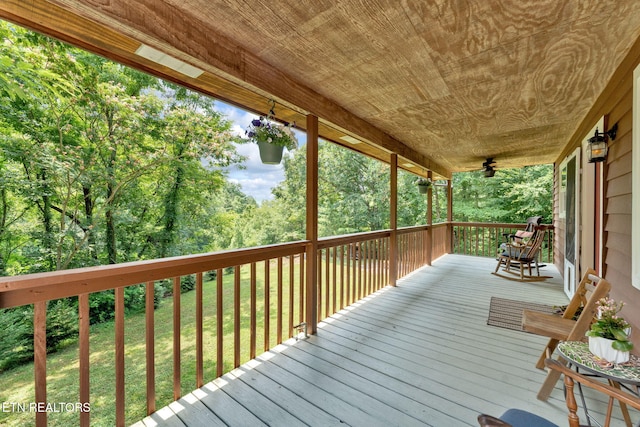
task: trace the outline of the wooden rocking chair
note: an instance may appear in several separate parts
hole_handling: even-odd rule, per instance
[[[595,270],[587,269],[573,297],[566,308],[562,316],[523,309],[522,322],[523,330],[532,333],[550,338],[541,355],[536,365],[537,369],[545,369],[545,359],[550,358],[558,345],[559,341],[579,341],[585,339],[585,333],[590,327],[597,313],[597,301],[607,296],[611,288],[610,282],[597,276]],[[537,396],[541,400],[546,401],[560,376],[559,371],[549,371],[547,376]],[[562,359],[560,363],[566,363]]]
[[[544,241],[546,230],[546,226],[537,226],[529,241],[523,242],[519,242],[513,241],[506,244],[503,248],[498,256],[498,263],[493,274],[510,279],[524,282],[533,281],[540,281],[551,277],[549,276],[541,276],[539,271],[538,260],[538,255]],[[519,276],[519,278],[505,275],[498,273],[502,265],[502,271],[514,275]],[[534,276],[532,272],[532,265],[535,265],[536,275]],[[517,266],[519,267],[518,271],[511,270]],[[527,268],[529,274],[525,274],[525,267]]]

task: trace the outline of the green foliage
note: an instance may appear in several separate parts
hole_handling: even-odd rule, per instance
[[[630,324],[622,317],[618,315],[624,306],[624,302],[617,302],[610,298],[602,298],[597,302],[598,308],[598,313],[597,320],[591,325],[590,330],[585,334],[588,336],[605,338],[613,341],[611,346],[615,349],[621,351],[629,351],[633,348],[633,344],[630,340],[629,334]]]
[[[0,323],[3,327],[3,337],[0,341],[0,372],[33,360],[33,306],[29,305],[0,311]],[[47,325],[46,329],[47,341],[47,352],[52,352],[62,347],[76,338],[78,333],[78,320],[76,299],[63,299],[48,302],[47,311]]]
[[[215,207],[208,205],[227,184],[220,168],[241,161],[234,144],[243,141],[231,133],[231,124],[215,111],[215,101],[96,56],[3,23],[0,32],[8,41],[0,51],[0,61],[5,67],[7,81],[15,82],[24,89],[20,96],[10,96],[0,107],[0,210],[0,273],[19,274],[194,253],[227,246],[232,237],[220,242],[215,234],[203,230],[225,215],[224,203]],[[47,73],[31,73],[29,82],[38,91],[26,91],[24,70],[17,63],[29,64],[28,70],[44,69]],[[66,82],[70,90],[61,91],[60,80]],[[95,305],[100,306],[109,301],[99,298]],[[238,218],[237,207],[231,221]]]
[[[114,319],[115,313],[115,295],[113,290],[99,292],[90,294],[89,298],[90,314],[90,323],[95,324],[100,323]],[[141,284],[133,286],[126,287],[124,291],[124,300],[125,312],[139,312],[145,310],[145,286]],[[77,317],[77,312],[73,315]]]
[[[12,309],[7,309],[0,312],[0,321],[3,326],[3,338],[0,342],[0,372],[28,361],[32,359],[33,351],[33,311],[32,306],[23,306]]]
[[[543,216],[545,222],[552,222],[553,165],[538,165],[515,169],[499,169],[494,178],[484,178],[483,172],[455,173],[453,179],[453,221],[521,223],[529,216]]]
[[[319,145],[319,236],[329,236],[389,228],[389,169],[387,165],[331,143],[321,141]],[[274,223],[283,224],[284,232],[278,237],[271,233],[267,238],[272,242],[280,237],[286,241],[304,238],[306,203],[305,175],[306,167],[306,151],[298,150],[289,158],[285,159],[285,180],[274,188],[275,201],[268,203],[266,207],[275,219]],[[263,217],[259,209],[256,214]]]

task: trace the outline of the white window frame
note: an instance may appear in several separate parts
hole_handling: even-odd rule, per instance
[[[632,134],[632,232],[632,252],[631,256],[632,272],[632,285],[640,290],[640,65],[634,70],[633,91],[632,120],[633,131]]]

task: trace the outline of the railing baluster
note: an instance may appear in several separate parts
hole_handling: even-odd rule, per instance
[[[233,321],[234,323],[233,327],[234,333],[234,368],[240,367],[240,345],[241,315],[240,311],[241,307],[240,292],[241,287],[240,274],[240,266],[235,266],[234,271],[234,295],[233,299],[234,313]]]
[[[319,322],[322,320],[322,294],[323,296],[322,288],[323,284],[322,275],[322,254],[323,250],[318,250],[317,257],[317,317],[316,321]]]
[[[332,260],[333,264],[332,273],[332,313],[337,312],[337,290],[338,292],[337,283],[337,248],[335,245],[332,249]]]
[[[379,243],[380,239],[375,239],[373,242],[373,249],[372,270],[373,288],[374,292],[380,288],[379,283],[379,256],[380,258]]]
[[[47,381],[46,366],[47,361],[46,342],[46,323],[47,301],[43,301],[34,303],[34,312],[33,316],[34,330],[34,370],[35,392],[35,400],[40,405],[46,405],[46,385]],[[47,423],[47,411],[36,411],[36,427],[46,427]]]
[[[179,276],[173,278],[173,392],[174,400],[177,400],[181,394],[181,355],[180,349],[181,343],[181,318],[180,314],[181,304],[181,279]]]
[[[204,366],[203,357],[203,276],[202,272],[196,273],[196,385],[198,388],[202,387],[204,383],[203,376],[203,364]]]
[[[268,259],[264,261],[264,328],[264,352],[268,351],[270,347],[270,260]]]
[[[305,275],[305,265],[304,261],[305,257],[305,253],[299,255],[299,289],[299,314],[298,323],[304,322],[305,316],[305,279],[304,281]]]
[[[121,427],[125,426],[125,376],[124,339],[124,287],[115,288],[115,391],[116,413],[116,426]]]
[[[325,299],[324,303],[325,313],[324,318],[328,317],[330,314],[330,252],[330,248],[326,248],[324,251],[325,259],[324,261],[325,265],[325,274],[324,272],[325,280]]]
[[[155,308],[155,287],[154,282],[146,282],[145,321],[145,342],[146,376],[146,398],[147,416],[156,411],[155,398],[155,322],[154,318]]]
[[[220,268],[216,270],[216,349],[216,376],[219,377],[223,375],[223,357],[224,351],[223,308],[223,270]]]
[[[87,427],[90,425],[90,412],[85,410],[85,405],[89,404],[90,400],[90,350],[89,346],[90,330],[89,307],[89,294],[79,294],[78,301],[79,329],[79,402],[83,405],[79,415],[80,421],[80,426]]]
[[[283,258],[278,256],[277,265],[277,343],[281,343],[283,335]]]
[[[352,244],[350,243],[346,245],[347,250],[346,259],[346,280],[345,284],[346,290],[346,305],[352,304],[351,279],[351,264]]]
[[[361,266],[362,276],[362,297],[368,296],[369,292],[369,268],[370,252],[369,241],[367,240],[362,243],[362,262]]]
[[[257,266],[254,261],[250,266],[250,314],[250,358],[252,359],[256,357],[257,333],[257,276]]]
[[[373,289],[372,278],[372,240],[368,240],[366,243],[366,280],[366,284],[367,294],[371,294]]]
[[[287,336],[289,337],[293,336],[294,316],[294,300],[295,296],[294,289],[294,282],[295,268],[294,270],[295,262],[295,256],[291,255],[288,257],[289,265],[289,288],[288,327],[288,332]]]
[[[340,253],[339,257],[340,261],[340,296],[339,298],[340,310],[344,309],[345,305],[345,294],[346,290],[345,283],[345,245],[340,245],[339,248]]]

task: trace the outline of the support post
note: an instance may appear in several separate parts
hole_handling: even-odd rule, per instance
[[[453,219],[452,204],[452,180],[447,180],[447,228],[449,237],[446,250],[448,254],[453,253],[453,246],[454,248],[453,241],[454,237],[453,236],[453,227],[452,223]]]
[[[426,247],[426,264],[430,266],[432,262],[433,244],[433,232],[432,228],[433,220],[433,212],[432,208],[433,196],[433,175],[432,171],[428,171],[427,177],[430,182],[432,182],[428,189],[427,196],[426,222],[427,226]]]
[[[306,238],[309,242],[306,251],[306,319],[307,329],[310,334],[315,334],[317,331],[318,313],[317,251],[318,253],[318,117],[311,115],[307,115],[307,143],[306,194],[307,198],[306,205]]]
[[[397,160],[397,154],[392,152],[390,160],[390,227],[391,231],[390,236],[390,284],[392,286],[396,286],[398,270],[398,254],[397,231],[397,179],[398,175]]]

